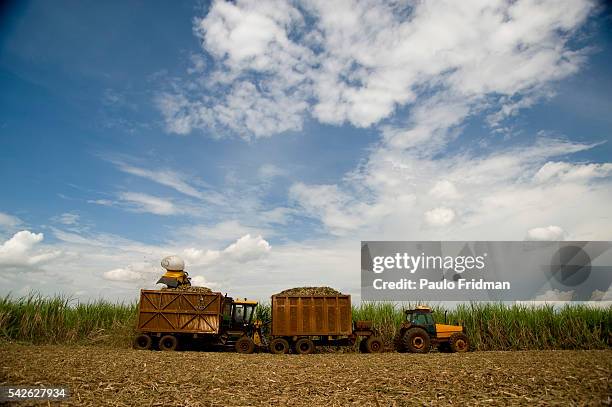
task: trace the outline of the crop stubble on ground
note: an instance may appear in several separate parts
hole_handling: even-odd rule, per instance
[[[611,400],[612,351],[539,351],[517,352],[476,352],[465,354],[433,354],[423,355],[388,353],[376,355],[346,354],[285,355],[281,356],[266,354],[242,355],[231,353],[185,352],[171,353],[97,347],[37,346],[0,345],[0,384],[5,385],[69,385],[73,396],[66,404],[89,405],[201,405],[206,406],[247,405],[341,406],[350,405],[397,406],[410,405],[507,405],[512,404],[535,405],[594,405],[609,404]]]

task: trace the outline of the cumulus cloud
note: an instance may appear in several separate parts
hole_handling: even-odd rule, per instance
[[[455,213],[452,209],[443,207],[439,207],[428,211],[424,213],[426,223],[430,225],[435,227],[440,226],[445,226],[451,223],[455,218]]]
[[[204,265],[212,263],[216,261],[225,260],[229,260],[244,263],[251,261],[256,260],[265,256],[271,251],[271,246],[261,235],[253,237],[249,234],[246,234],[222,250],[207,250],[191,248],[185,249],[183,253],[187,260],[196,265]]]
[[[460,194],[457,189],[453,183],[447,180],[440,180],[435,184],[429,192],[434,198],[441,199],[446,199],[451,200],[459,198]]]
[[[555,289],[549,290],[542,294],[535,297],[533,301],[542,301],[546,302],[551,301],[571,301],[573,297],[574,292],[573,290],[567,291],[562,291]]]
[[[347,122],[358,127],[368,127],[392,115],[398,106],[410,105],[435,89],[458,110],[464,110],[455,117],[442,117],[446,121],[460,120],[479,100],[486,105],[493,101],[500,111],[490,123],[497,125],[502,119],[531,104],[545,92],[547,83],[574,73],[583,61],[583,53],[567,46],[568,37],[582,24],[593,7],[590,1],[545,1],[536,3],[528,0],[460,3],[450,1],[407,4],[393,2],[349,1],[332,3],[324,1],[294,2],[277,0],[259,1],[242,0],[234,3],[214,1],[206,16],[195,20],[194,31],[202,42],[203,51],[215,62],[204,74],[204,80],[194,80],[174,91],[159,95],[158,104],[165,118],[168,131],[184,135],[195,129],[212,128],[218,137],[225,129],[246,137],[260,137],[300,129],[305,118],[311,116],[324,123],[339,124]],[[412,132],[396,131],[392,141],[399,144],[414,143],[435,125],[435,117],[449,113],[437,108],[433,113],[429,126],[415,127]]]
[[[127,268],[115,268],[117,269],[110,270],[104,273],[104,278],[111,281],[131,282],[138,281],[142,279],[142,274]]]
[[[43,233],[33,233],[27,230],[23,230],[14,234],[11,238],[4,242],[0,247],[0,265],[11,267],[15,267],[32,268],[47,263],[47,262],[60,256],[61,252],[57,251],[48,250],[39,247],[44,238]]]
[[[563,229],[558,226],[551,225],[544,227],[538,227],[528,230],[525,240],[536,241],[561,241],[565,239],[565,233]]]

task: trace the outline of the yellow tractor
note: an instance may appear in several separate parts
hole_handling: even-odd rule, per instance
[[[440,352],[467,352],[469,349],[469,342],[463,326],[457,325],[436,324],[434,321],[431,308],[423,306],[419,306],[414,309],[405,311],[406,318],[400,327],[394,339],[394,344],[397,352],[428,353],[432,346],[437,346]]]

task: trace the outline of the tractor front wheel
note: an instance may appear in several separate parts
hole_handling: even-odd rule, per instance
[[[160,338],[159,345],[159,349],[163,351],[174,351],[177,349],[178,345],[178,340],[175,336],[171,335],[165,335]]]
[[[236,341],[235,348],[237,353],[248,354],[249,354],[253,353],[255,349],[255,345],[252,339],[247,336],[243,336]]]
[[[454,333],[449,339],[449,344],[452,352],[467,352],[469,349],[469,343],[468,339],[466,335],[462,333]]]
[[[413,353],[428,353],[430,349],[430,338],[428,334],[424,329],[415,327],[407,330],[403,338],[403,344],[405,348],[409,351]]]

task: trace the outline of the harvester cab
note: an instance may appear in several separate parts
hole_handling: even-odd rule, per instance
[[[168,256],[161,260],[161,266],[167,271],[157,282],[157,284],[166,284],[167,287],[172,288],[177,288],[181,286],[191,286],[190,279],[187,272],[184,271],[185,265],[184,261],[179,256]]]
[[[415,309],[405,310],[406,319],[399,328],[394,340],[395,349],[399,352],[428,353],[432,345],[437,346],[440,352],[466,352],[469,348],[469,343],[463,326],[458,325],[436,324],[433,317],[431,308],[424,306],[417,306]]]
[[[250,338],[254,346],[267,346],[267,342],[262,330],[263,325],[261,321],[255,319],[255,310],[258,304],[257,301],[238,298],[234,299],[226,296],[224,308],[224,329],[230,341],[234,339],[246,338]],[[247,345],[246,341],[245,343],[236,345],[237,347],[241,345]]]

